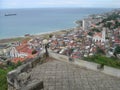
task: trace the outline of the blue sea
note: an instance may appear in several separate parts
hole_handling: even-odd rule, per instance
[[[48,32],[60,30],[71,28],[76,26],[74,22],[77,20],[81,20],[89,15],[94,14],[98,14],[111,11],[113,9],[102,8],[96,9],[98,8],[36,8],[34,9],[1,9],[0,12],[0,39],[7,38],[9,38],[19,36],[24,36],[26,34],[34,34]],[[5,14],[17,14],[13,16],[5,16]]]

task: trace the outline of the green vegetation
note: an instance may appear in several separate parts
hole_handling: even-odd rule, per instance
[[[75,23],[79,26],[82,26],[82,21],[81,20],[77,20]]]
[[[115,29],[119,27],[120,25],[120,21],[119,23],[118,18],[120,18],[120,17],[119,13],[111,13],[113,14],[106,16],[108,17],[102,20],[102,21],[97,23],[96,25],[100,25],[101,23],[105,24],[103,26],[108,28],[111,29]],[[113,20],[115,22],[110,21]]]
[[[104,50],[99,47],[97,47],[96,54],[98,54],[105,55],[105,54]]]
[[[0,90],[7,90],[7,81],[6,76],[9,71],[13,69],[9,68],[6,68],[8,69],[0,69]]]
[[[120,69],[120,60],[118,60],[118,59],[113,57],[111,58],[105,57],[107,56],[97,54],[97,55],[86,57],[85,56],[84,60],[97,63],[104,65],[106,65],[111,67],[118,68]]]
[[[120,22],[116,19],[120,18],[120,15],[116,13],[112,13],[114,14],[110,15],[106,18],[102,20],[102,22],[98,23],[99,26],[100,23],[104,23],[104,27],[108,27],[110,29],[114,29],[119,27],[120,26]],[[115,23],[111,22],[107,22],[113,20],[115,21]]]
[[[93,28],[92,31],[96,32],[100,32],[102,31],[97,28]]]
[[[120,18],[120,15],[118,13],[114,13],[110,15],[107,17],[107,18],[102,20],[102,23],[107,22],[105,21],[116,20],[118,18]]]
[[[38,51],[34,50],[33,49],[32,54],[36,54],[37,52]]]
[[[16,64],[12,63],[8,63],[10,64],[1,68],[0,69],[0,90],[7,90],[8,85],[7,84],[7,78],[6,77],[8,72],[16,68],[22,64],[23,63],[19,62]]]
[[[112,29],[113,23],[112,22],[108,22],[104,24],[104,27],[109,27],[107,28]]]
[[[120,21],[119,23],[116,19],[115,23],[109,22],[104,23],[104,27],[106,27],[110,29],[115,29],[119,27],[120,25]]]
[[[114,28],[114,29],[119,27],[120,25],[120,21],[119,23],[116,19],[115,24],[113,28]]]
[[[94,33],[93,32],[89,32],[88,34],[89,36],[93,36]]]
[[[52,38],[53,36],[53,34],[51,34],[50,33],[49,38]]]
[[[120,54],[120,46],[116,46],[114,53],[114,54],[117,58],[117,54]]]

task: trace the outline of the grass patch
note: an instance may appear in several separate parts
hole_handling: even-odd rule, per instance
[[[18,64],[11,63],[10,65],[3,67],[5,68],[0,68],[0,90],[7,90],[8,89],[7,78],[7,73],[12,70],[16,68],[22,64],[21,62],[16,63]]]
[[[7,78],[6,77],[8,72],[12,70],[11,68],[6,68],[8,69],[0,69],[0,90],[7,90],[8,85],[7,84]]]
[[[120,60],[119,60],[115,58],[109,58],[105,56],[101,55],[95,55],[93,56],[85,57],[84,60],[91,62],[95,62],[96,63],[105,65],[116,68],[120,69]]]

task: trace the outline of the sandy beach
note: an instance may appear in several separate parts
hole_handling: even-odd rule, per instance
[[[29,36],[23,36],[25,35],[22,36],[14,37],[2,39],[0,39],[0,44],[3,43],[11,43],[17,41],[21,41],[25,39],[30,39],[31,38],[38,37],[49,38],[49,36],[50,34],[57,35],[63,34],[67,32],[67,31],[74,30],[74,28],[70,28],[70,29],[59,30],[47,32],[34,34],[30,34]]]

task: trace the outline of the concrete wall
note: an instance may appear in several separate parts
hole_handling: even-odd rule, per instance
[[[42,88],[40,89],[44,88],[43,83],[42,81],[30,81],[30,84],[29,84],[25,86],[24,87],[24,83],[25,83],[30,80],[30,76],[31,77],[29,73],[29,70],[34,67],[35,67],[38,62],[40,62],[40,58],[41,56],[39,57],[34,58],[36,59],[31,60],[31,62],[28,62],[25,64],[12,71],[8,73],[7,78],[8,86],[8,90],[35,90],[34,88]],[[71,63],[68,59],[68,56],[57,54],[50,51],[49,55],[57,60],[63,61],[69,63],[70,63],[84,67],[88,69],[89,69],[100,72],[113,76],[118,77],[120,78],[120,69],[118,69],[106,66],[102,67],[101,66],[101,65],[96,63],[90,62],[89,62],[82,60],[74,59],[73,63],[72,61]],[[35,89],[37,90],[39,89]]]
[[[97,71],[98,69],[97,68],[99,64],[94,63],[90,62],[89,62],[82,60],[75,59],[74,63],[77,65],[84,67],[88,68],[86,69],[91,69]]]
[[[102,72],[106,74],[113,75],[111,76],[119,77],[120,79],[120,69],[112,68],[113,67],[104,66],[104,70]]]
[[[52,57],[58,60],[66,62],[70,62],[68,61],[68,57],[64,55],[57,54],[52,52],[49,53],[50,57]]]
[[[8,90],[39,90],[43,88],[44,86],[43,87],[43,82],[41,81],[36,81],[32,82],[30,73],[29,73],[33,67],[34,68],[37,64],[42,64],[41,61],[41,59],[42,55],[41,55],[37,57],[33,59],[32,59],[28,62],[26,62],[22,65],[18,67],[18,68],[14,70],[9,72],[7,76],[8,88]]]
[[[78,65],[86,68],[89,69],[100,72],[113,76],[118,77],[120,78],[120,69],[113,68],[108,66],[104,66],[96,63],[86,61],[77,59],[74,59],[74,63],[73,61],[72,64]],[[70,63],[72,62],[69,62],[68,57],[68,56],[58,54],[51,52],[50,51],[50,56],[58,60]]]

